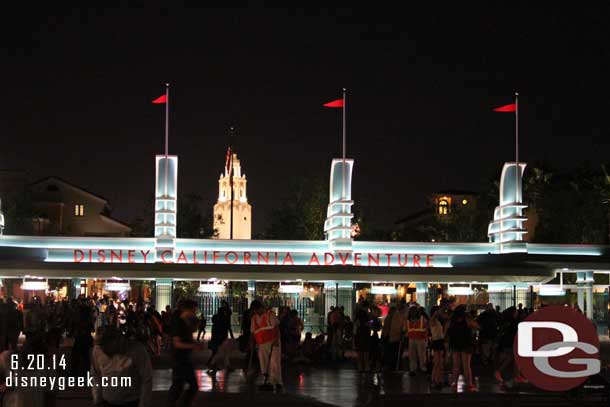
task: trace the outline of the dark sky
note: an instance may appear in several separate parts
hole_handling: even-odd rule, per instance
[[[520,92],[521,157],[529,163],[544,161],[560,169],[583,163],[595,164],[606,159],[610,142],[608,114],[610,95],[609,8],[571,8],[547,7],[529,2],[507,8],[478,3],[477,8],[417,7],[406,1],[402,9],[368,5],[362,8],[181,8],[168,1],[129,2],[130,6],[61,9],[56,1],[46,10],[32,4],[25,10],[3,10],[2,36],[1,167],[27,169],[33,178],[56,174],[108,198],[120,219],[130,221],[152,197],[155,154],[163,152],[163,107],[149,103],[163,92],[163,82],[172,83],[170,152],[179,155],[179,190],[199,193],[211,204],[217,193],[217,179],[223,167],[228,125],[238,126],[240,156],[246,174],[255,232],[263,230],[269,211],[290,193],[288,186],[294,175],[327,175],[332,157],[340,155],[340,111],[321,108],[321,104],[339,96],[341,87],[349,89],[348,155],[355,159],[353,198],[370,222],[383,227],[423,205],[427,193],[442,189],[480,189],[504,161],[514,159],[513,116],[490,112],[493,107],[511,102],[514,91]]]

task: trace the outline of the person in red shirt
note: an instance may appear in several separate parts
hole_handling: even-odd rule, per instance
[[[281,352],[279,321],[274,312],[270,309],[266,309],[260,301],[256,300],[252,302],[251,307],[253,312],[251,324],[251,337],[258,347],[258,354],[261,370],[265,374],[267,383],[275,386],[276,391],[280,391],[282,387]]]
[[[419,361],[419,369],[423,372],[427,372],[426,363],[426,355],[428,335],[428,322],[420,312],[418,307],[414,306],[409,309],[407,325],[408,349],[410,370],[409,374],[413,377],[416,373]]]

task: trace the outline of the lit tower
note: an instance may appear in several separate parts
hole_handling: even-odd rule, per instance
[[[155,204],[155,216],[154,229],[156,262],[174,261],[175,240],[177,236],[177,182],[178,160],[177,156],[168,154],[169,138],[169,84],[166,82],[166,90],[165,94],[152,101],[153,104],[165,104],[165,155],[156,155]]]
[[[220,175],[219,182],[219,191],[218,200],[213,209],[214,215],[214,229],[216,232],[216,238],[221,239],[251,239],[251,205],[247,202],[246,188],[247,182],[245,174],[242,174],[240,162],[235,152],[228,148],[226,160],[225,171]],[[232,224],[233,232],[231,237],[231,222]]]

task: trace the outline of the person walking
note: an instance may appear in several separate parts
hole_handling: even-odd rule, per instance
[[[208,373],[213,374],[216,372],[216,368],[212,362],[216,354],[223,343],[227,338],[228,333],[221,315],[219,310],[212,318],[212,323],[211,338],[208,344],[208,349],[211,350],[211,354],[206,364],[208,367]]]
[[[72,322],[72,326],[71,331],[74,338],[74,344],[72,350],[72,367],[74,376],[85,376],[89,370],[91,365],[90,358],[91,351],[93,344],[92,334],[94,327],[94,322],[92,318],[92,311],[89,306],[82,300],[77,303],[75,319]]]
[[[494,373],[494,378],[500,383],[504,382],[503,372],[510,371],[509,375],[515,383],[524,383],[528,381],[522,377],[515,362],[513,349],[515,337],[518,331],[519,318],[518,309],[512,305],[504,311],[502,315],[502,324],[498,346],[500,355],[499,365],[497,369]]]
[[[184,397],[183,406],[189,406],[194,398],[198,390],[198,385],[194,367],[191,356],[193,350],[202,350],[202,345],[193,341],[193,334],[196,328],[195,317],[195,311],[197,307],[197,302],[190,300],[185,300],[180,303],[177,317],[173,321],[172,343],[173,349],[172,383],[168,395],[168,406],[173,407],[180,398],[184,391],[184,383],[188,384],[188,388]]]
[[[281,363],[281,347],[279,327],[279,321],[274,312],[269,309],[265,309],[262,303],[258,300],[254,300],[251,305],[252,313],[251,328],[251,341],[256,343],[258,347],[258,356],[261,370],[265,376],[265,384],[269,384],[275,387],[276,391],[281,391],[283,385]],[[254,344],[252,343],[252,350]]]
[[[9,297],[7,301],[6,308],[6,340],[5,349],[9,349],[15,352],[17,351],[18,339],[20,334],[23,329],[23,316],[22,311],[18,310],[17,305],[14,301],[12,297]]]
[[[479,343],[481,351],[481,361],[483,365],[494,364],[495,356],[495,347],[498,335],[498,316],[492,303],[488,303],[484,312],[483,312],[478,316],[477,321],[480,327],[479,334]]]
[[[434,306],[431,310],[431,316],[429,321],[429,325],[431,341],[430,347],[431,347],[433,359],[433,365],[431,377],[432,387],[439,389],[442,388],[445,382],[444,374],[445,352],[445,328],[442,321],[441,310],[439,306]]]
[[[7,345],[7,306],[4,301],[4,299],[0,298],[0,353],[6,349]]]
[[[251,344],[251,325],[253,312],[251,307],[245,309],[242,315],[241,324],[241,335],[238,339],[239,347],[240,351],[246,354],[245,360],[248,362],[245,365],[244,372],[248,372],[251,367],[252,355],[253,350]]]
[[[294,358],[297,354],[297,353],[301,340],[302,333],[304,329],[304,323],[300,318],[297,310],[290,310],[289,314],[289,318],[287,326],[288,345],[287,354],[289,358]]]
[[[334,338],[333,337],[333,333],[332,320],[334,317],[333,315],[335,307],[334,306],[330,306],[329,311],[326,316],[326,335],[327,345],[332,348]]]
[[[218,310],[218,314],[220,315],[222,327],[227,332],[222,335],[226,338],[234,339],[234,335],[232,329],[232,322],[231,324],[232,316],[232,312],[227,301],[222,299],[221,304]]]
[[[452,353],[452,361],[453,365],[452,370],[453,378],[452,388],[457,391],[458,379],[461,371],[463,373],[468,391],[476,391],[477,389],[473,381],[471,366],[471,360],[474,349],[473,329],[474,330],[479,328],[477,322],[470,318],[467,314],[465,305],[459,305],[454,311],[449,323],[447,334],[449,341],[449,348]]]
[[[204,341],[205,340],[207,321],[204,312],[201,312],[199,319],[198,325],[198,329],[197,340],[199,342],[202,335],[203,334]]]
[[[371,319],[370,323],[372,334],[370,341],[370,367],[373,372],[380,372],[382,365],[382,348],[380,336],[379,334],[382,329],[382,323],[380,317],[381,313],[381,309],[378,307],[373,307],[371,314]]]
[[[354,324],[355,328],[354,342],[356,351],[358,355],[357,363],[358,365],[358,372],[369,372],[369,360],[371,344],[371,327],[369,315],[368,304],[365,302],[360,302],[358,306],[355,316]]]
[[[426,363],[426,359],[428,332],[428,322],[417,306],[414,306],[409,308],[407,327],[408,348],[409,360],[409,376],[415,376],[419,363],[419,370],[423,372],[427,372]]]
[[[400,368],[400,363],[399,359],[403,355],[398,355],[404,351],[401,348],[401,342],[404,338],[404,332],[406,324],[406,302],[401,301],[396,310],[391,316],[390,320],[386,320],[386,323],[389,323],[387,338],[387,347],[385,352],[389,353],[386,357],[384,352],[384,359],[386,362],[386,368],[393,370]],[[389,314],[387,318],[390,318]]]
[[[93,349],[91,371],[94,384],[92,391],[94,405],[133,407],[146,407],[152,404],[152,366],[150,358],[144,345],[133,338],[129,338],[122,334],[116,326],[110,325],[99,329],[95,339],[96,344]],[[101,381],[104,376],[109,383],[115,378],[120,381],[125,377],[129,377],[133,385],[125,387],[101,386]]]

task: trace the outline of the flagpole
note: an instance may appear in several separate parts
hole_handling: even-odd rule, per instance
[[[166,83],[166,91],[165,114],[165,184],[164,182],[165,196],[169,195],[168,194],[168,182],[169,184],[168,175],[168,169],[169,165],[168,154],[169,125],[169,83]]]
[[[342,133],[342,158],[343,162],[342,173],[342,199],[346,199],[346,106],[347,108],[346,101],[346,88],[343,88],[343,102]]]
[[[165,113],[165,154],[167,160],[168,154],[168,147],[169,125],[169,83],[166,83],[166,99],[165,108],[166,106]]]
[[[515,140],[516,174],[516,179],[515,183],[516,191],[516,202],[522,203],[523,196],[519,197],[520,190],[519,185],[520,172],[519,163],[519,133],[518,102],[518,92],[515,92]]]

